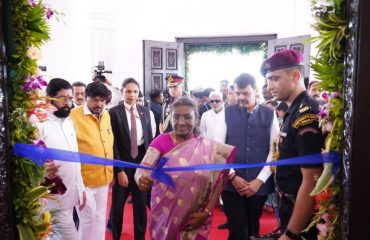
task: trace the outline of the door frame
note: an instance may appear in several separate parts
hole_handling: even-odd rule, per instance
[[[277,39],[277,34],[262,34],[258,35],[246,35],[224,36],[217,36],[195,37],[176,37],[176,42],[179,42],[184,43],[184,47],[187,45],[195,45],[216,44],[234,44],[253,43],[257,43],[266,42],[266,44],[268,40],[272,40]]]
[[[370,1],[366,0],[349,0],[347,3],[347,11],[349,31],[349,36],[346,41],[345,66],[344,99],[344,112],[343,141],[342,158],[340,220],[341,224],[340,229],[340,239],[344,240],[364,239],[365,236],[369,236],[369,229],[365,226],[370,226],[370,209],[368,202],[370,195],[366,184],[370,183],[370,176],[369,172],[370,166],[369,147],[370,125],[370,100],[369,95],[370,83],[369,79],[370,73],[370,69],[368,65],[370,61],[370,13]]]
[[[12,188],[11,175],[12,171],[11,168],[9,128],[9,113],[8,90],[7,65],[5,43],[5,35],[9,33],[10,24],[9,17],[10,5],[9,1],[1,1],[0,4],[0,103],[0,147],[2,150],[0,156],[0,239],[7,240],[14,239],[16,229],[14,225],[14,216],[12,202]]]

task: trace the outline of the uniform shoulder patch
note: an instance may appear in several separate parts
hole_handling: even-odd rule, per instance
[[[292,126],[293,128],[298,129],[300,127],[308,125],[316,121],[318,121],[318,117],[317,114],[309,113],[311,114],[305,114],[301,116],[300,116],[293,122]]]

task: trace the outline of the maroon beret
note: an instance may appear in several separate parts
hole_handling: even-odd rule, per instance
[[[265,59],[262,65],[260,70],[262,75],[265,76],[267,73],[281,69],[287,68],[295,66],[300,66],[304,65],[303,62],[303,54],[300,52],[295,50],[287,49],[282,51],[281,51],[274,54],[269,58]]]
[[[170,75],[166,77],[167,85],[170,86],[175,86],[181,84],[183,82],[184,78],[180,76],[176,75]]]

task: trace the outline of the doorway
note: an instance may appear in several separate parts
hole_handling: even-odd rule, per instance
[[[260,90],[265,82],[259,71],[262,61],[267,57],[267,48],[268,40],[273,40],[277,38],[277,34],[267,34],[265,35],[228,36],[222,37],[200,37],[176,38],[176,42],[184,43],[185,69],[186,89],[206,88],[211,87],[218,91],[219,82],[225,79],[232,83],[237,76],[246,72],[251,73],[257,79],[257,85]]]

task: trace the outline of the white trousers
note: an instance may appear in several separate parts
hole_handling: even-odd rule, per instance
[[[73,208],[69,209],[51,209],[50,211],[52,219],[52,232],[47,239],[52,240],[78,240],[78,236],[74,221],[73,220]]]
[[[105,238],[106,218],[107,202],[109,186],[95,187],[86,187],[86,191],[87,201],[86,205],[82,211],[78,210],[79,222],[80,220],[78,234],[80,240],[104,240]]]

